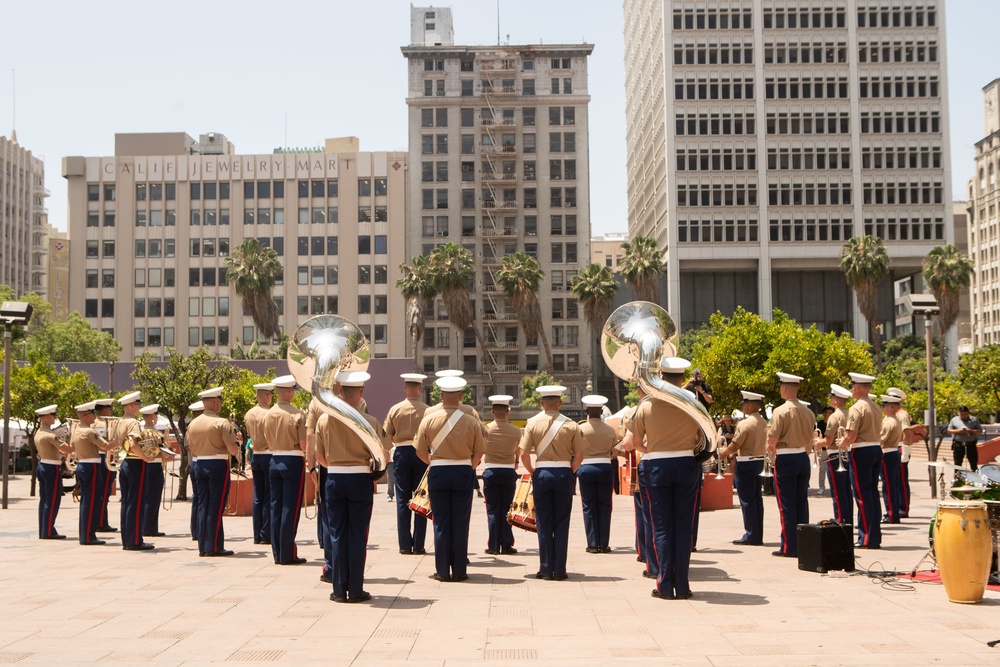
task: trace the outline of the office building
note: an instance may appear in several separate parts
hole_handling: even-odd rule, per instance
[[[273,153],[241,155],[222,133],[206,133],[196,140],[184,133],[116,134],[113,157],[64,157],[62,174],[68,181],[71,268],[70,308],[83,314],[94,327],[111,332],[123,346],[122,357],[129,360],[147,351],[160,358],[172,347],[186,354],[204,344],[212,353],[227,354],[236,342],[248,346],[260,337],[225,278],[225,260],[246,238],[255,238],[276,252],[284,271],[273,291],[282,330],[289,334],[310,315],[336,313],[356,322],[369,337],[374,357],[405,357],[404,303],[395,286],[403,259],[406,153],[356,152],[357,139],[331,142],[331,146],[354,148],[353,152],[330,152],[325,146],[308,149],[276,149]]]
[[[492,389],[519,397],[522,376],[547,369],[570,390],[568,403],[576,406],[592,370],[591,348],[582,314],[569,289],[570,282],[590,256],[587,60],[594,47],[588,44],[471,46],[420,42],[401,48],[408,67],[409,184],[407,214],[408,256],[427,255],[437,246],[452,241],[473,252],[478,272],[471,286],[476,321],[487,349],[479,349],[474,331],[456,332],[449,323],[441,299],[427,313],[426,331],[417,354],[419,366],[428,372],[450,367],[464,370],[481,408]],[[537,258],[546,274],[538,292],[544,328],[553,354],[551,365],[541,340],[527,340],[511,307],[495,286],[495,274],[503,257],[521,250]],[[429,9],[413,7],[414,22]]]
[[[11,139],[0,135],[0,229],[2,233],[0,240],[0,283],[11,287],[18,296],[30,291],[46,297],[47,290],[48,216],[44,199],[50,195],[45,186],[44,162],[17,142],[16,132],[12,132]]]
[[[963,330],[960,322],[960,336],[969,338],[973,349],[1000,342],[1000,277],[998,273],[1000,241],[1000,213],[1000,189],[997,185],[997,173],[1000,169],[1000,79],[996,79],[984,87],[984,138],[975,144],[975,176],[968,182],[968,253],[975,267],[971,289],[971,311],[969,321]]]
[[[602,235],[594,236],[591,239],[591,263],[595,263],[609,268],[614,273],[618,273],[623,251],[621,245],[628,241],[628,234],[624,233],[611,233]]]
[[[881,287],[879,319],[883,337],[893,336],[892,281],[920,272],[921,260],[931,248],[953,241],[950,182],[944,16],[943,0],[908,2],[901,0],[625,0],[626,100],[629,236],[652,236],[666,252],[669,310],[684,330],[705,322],[716,309],[728,314],[739,305],[768,317],[775,307],[825,331],[850,331],[859,339],[868,339],[868,327],[838,266],[845,240],[868,233],[886,240],[891,272]]]

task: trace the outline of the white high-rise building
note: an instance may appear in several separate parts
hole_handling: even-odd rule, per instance
[[[454,44],[454,36],[452,14],[451,8],[433,7],[415,7],[411,6],[411,46],[450,46]]]
[[[47,296],[48,246],[48,216],[44,199],[50,195],[45,186],[44,162],[18,143],[15,132],[10,139],[0,135],[0,234],[0,283],[10,286],[18,296],[28,291]]]
[[[778,307],[799,321],[830,331],[847,330],[864,339],[868,328],[838,267],[844,241],[868,233],[884,239],[892,262],[881,292],[879,317],[883,336],[892,336],[892,281],[919,271],[921,260],[932,247],[953,241],[950,182],[943,0],[625,0],[626,96],[629,236],[652,236],[666,252],[669,311],[684,329],[702,323],[717,309],[727,314],[739,305],[768,317]]]
[[[997,173],[1000,169],[1000,78],[984,87],[984,138],[975,144],[975,176],[968,182],[968,250],[975,266],[971,290],[971,321],[963,328],[960,322],[960,335],[971,337],[973,349],[1000,342],[1000,276],[997,269],[1000,258],[1000,188],[997,184]]]

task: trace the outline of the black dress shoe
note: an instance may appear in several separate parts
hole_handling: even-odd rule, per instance
[[[675,599],[673,595],[665,595],[661,594],[658,590],[654,588],[651,592],[651,597],[659,599]]]
[[[279,564],[284,565],[298,565],[306,563],[307,559],[303,557],[297,557],[293,559]]]
[[[118,532],[118,529],[114,527],[108,526],[103,526],[96,529],[95,532],[109,532],[111,533]]]
[[[349,598],[345,595],[338,595],[334,593],[331,593],[329,599],[332,601],[340,603],[347,603]]]
[[[748,545],[750,541],[746,540],[738,539],[740,540],[734,540],[733,539],[732,544],[737,545]]]
[[[564,573],[564,574],[554,576],[554,577],[551,578],[556,581],[563,581],[568,579],[568,574]]]
[[[680,600],[684,600],[689,599],[693,597],[693,592],[689,591],[685,593],[679,593],[674,596],[674,599]]]
[[[779,550],[774,551],[772,552],[772,556],[779,557],[791,557],[791,555],[786,553],[779,549]]]
[[[637,555],[636,557],[636,561],[639,562],[644,562],[644,559],[640,556]]]
[[[519,551],[513,547],[508,547],[506,548],[502,548],[500,552],[501,554],[508,555],[516,555]]]
[[[123,546],[123,550],[136,551],[146,551],[155,549],[154,545],[150,543],[141,543],[143,544]]]
[[[206,557],[224,557],[234,555],[234,551],[230,550],[218,550],[220,551],[206,552],[200,555]]]
[[[609,546],[601,546],[603,547],[599,547],[599,552],[602,553],[612,553],[613,549]]]
[[[554,577],[551,575],[543,575],[542,579],[545,581],[550,581],[554,580]]]
[[[66,539],[66,536],[62,534],[55,534],[47,536],[41,536],[40,539],[51,540],[57,540]]]
[[[162,537],[166,536],[166,533],[162,532],[155,532],[153,533],[143,533],[143,537]]]
[[[536,579],[544,579],[546,576],[543,572],[539,571],[534,575]]]
[[[412,555],[413,551],[409,549],[400,549],[399,552],[402,555]]]
[[[442,576],[437,573],[433,573],[430,577],[432,579],[439,582],[451,582],[453,579],[449,576]]]
[[[486,549],[485,551],[484,549],[484,554],[489,555],[499,555],[500,553],[499,551],[491,549]]]
[[[90,541],[82,542],[79,544],[88,546],[95,545],[105,545],[107,541],[101,540],[93,540],[95,541]]]
[[[641,575],[645,578],[657,578],[647,571],[643,571]]]
[[[411,551],[413,555],[425,555],[426,553],[426,549],[422,548],[415,548]]]
[[[452,581],[457,582],[461,582],[465,581],[469,579],[469,575],[467,574],[462,574],[464,575],[459,575],[452,578]]]
[[[585,551],[592,554],[600,553],[600,549],[597,547],[587,547]]]
[[[320,576],[320,581],[325,583],[332,584],[332,580],[331,576],[325,574]]]
[[[356,596],[348,596],[347,601],[349,603],[358,603],[368,601],[372,599],[372,595],[368,592],[362,591],[363,592]]]

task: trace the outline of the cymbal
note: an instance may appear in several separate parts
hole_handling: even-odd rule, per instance
[[[984,490],[984,487],[975,486],[971,485],[966,485],[962,486],[952,487],[948,490],[952,493],[966,493],[979,492]]]

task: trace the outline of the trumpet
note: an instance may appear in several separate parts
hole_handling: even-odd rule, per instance
[[[823,438],[823,434],[817,426],[814,430],[815,436],[812,447],[812,468],[819,468],[819,459],[821,447],[819,443]]]
[[[721,456],[718,456],[717,473],[715,479],[719,480],[723,480],[725,478],[725,474],[728,467],[727,459]]]
[[[769,478],[773,477],[773,464],[772,459],[770,453],[765,453],[764,460],[765,465],[763,471],[759,475],[760,477],[765,478]]]
[[[841,449],[840,448],[840,444],[845,436],[846,432],[843,426],[839,426],[834,443],[837,450],[836,456],[837,456],[839,464],[835,472],[844,473],[848,472],[845,464],[847,460],[847,452]]]

